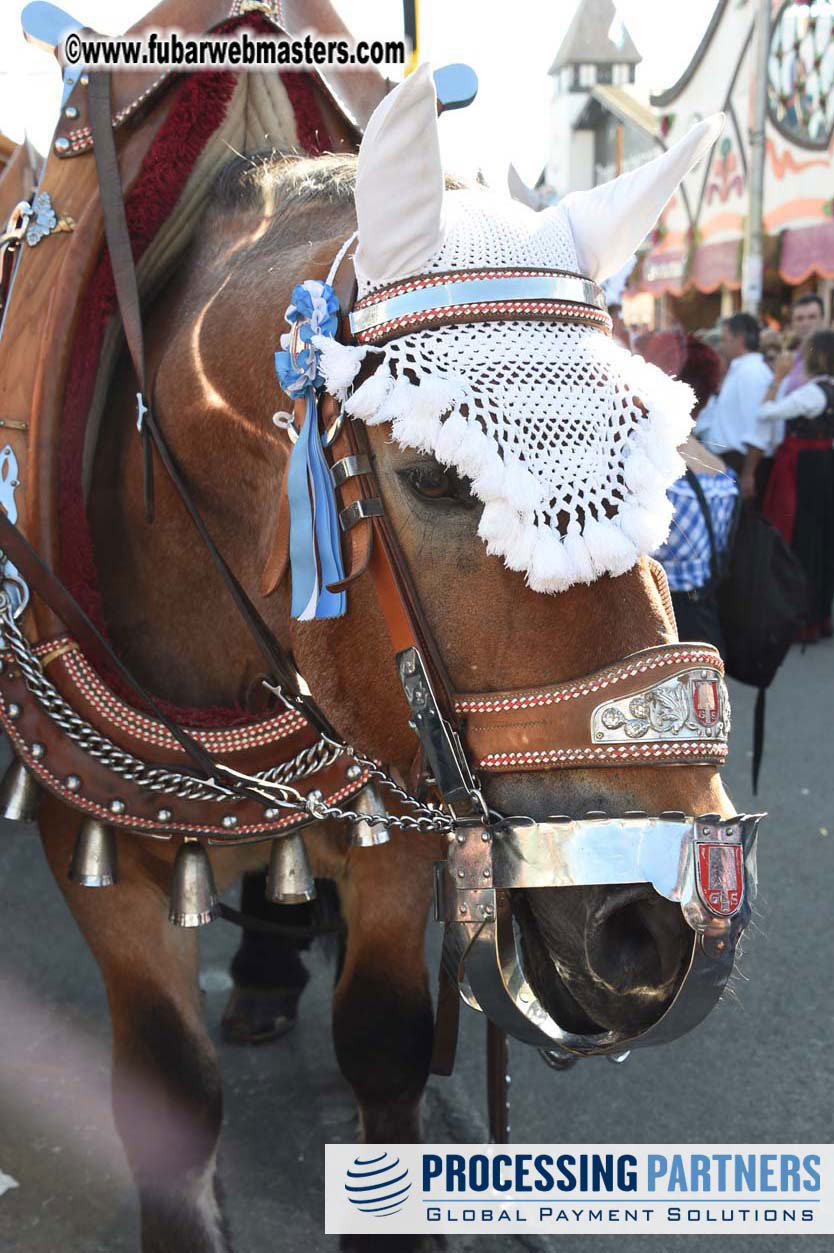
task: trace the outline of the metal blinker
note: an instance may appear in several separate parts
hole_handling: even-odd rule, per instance
[[[298,904],[312,901],[316,895],[315,883],[303,839],[299,833],[273,840],[267,881],[266,895],[269,901],[284,904]]]
[[[368,785],[357,796],[354,803],[354,808],[357,813],[366,816],[353,823],[351,829],[351,844],[358,847],[368,847],[382,845],[390,841],[390,831],[386,823],[368,821],[368,817],[387,813],[377,790],[372,785]]]
[[[169,908],[169,920],[173,925],[181,927],[195,927],[209,924],[219,913],[218,899],[211,865],[207,852],[201,843],[194,839],[185,839],[181,845],[175,859],[172,877]]]
[[[108,887],[117,882],[117,863],[115,833],[112,827],[95,818],[87,817],[81,822],[68,873],[69,880],[80,887]]]
[[[31,822],[36,819],[40,790],[39,784],[29,770],[19,759],[14,759],[8,768],[0,784],[0,817],[13,821]]]

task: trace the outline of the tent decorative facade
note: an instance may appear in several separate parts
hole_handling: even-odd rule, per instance
[[[718,0],[713,17],[691,62],[675,85],[652,98],[665,143],[673,143],[698,119],[722,107],[727,114],[727,126],[707,161],[687,179],[665,210],[642,268],[638,287],[655,295],[739,290],[741,283],[741,260],[749,191],[749,136],[753,115],[756,4],[751,0]],[[834,0],[814,0],[810,4],[789,0],[774,0],[768,64],[764,215],[766,287],[796,286],[812,279],[825,288],[834,276],[834,219],[831,214],[834,179]]]

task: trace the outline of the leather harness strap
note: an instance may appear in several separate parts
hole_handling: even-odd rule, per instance
[[[287,455],[279,491],[276,531],[261,578],[261,594],[265,597],[271,596],[284,580],[288,569],[289,558],[290,516],[288,504],[288,492],[290,459]]]
[[[455,712],[464,720],[465,740],[471,755],[473,768],[491,773],[564,767],[654,764],[722,764],[726,758],[730,708],[723,680],[724,667],[719,654],[712,645],[680,643],[653,646],[580,679],[524,690],[456,695]]]
[[[103,219],[113,274],[114,285],[127,344],[139,386],[137,397],[138,419],[142,439],[144,470],[144,497],[146,519],[151,522],[154,513],[152,456],[147,427],[142,419],[145,400],[149,394],[146,373],[146,363],[137,280],[112,125],[111,77],[109,72],[93,72],[90,76],[88,93],[91,131],[94,141],[94,151]]]
[[[447,717],[455,720],[454,691],[430,628],[426,621],[407,566],[390,522],[379,506],[379,491],[372,468],[374,460],[364,422],[344,418],[330,448],[331,467],[351,456],[369,469],[347,477],[339,488],[343,505],[341,517],[350,506],[360,502],[376,508],[372,516],[363,516],[344,533],[349,554],[346,579],[331,585],[330,590],[343,590],[368,570],[373,580],[377,600],[386,622],[395,653],[415,646],[429,665]],[[266,596],[272,592],[288,570],[289,512],[286,497],[287,472],[285,468],[276,536],[262,578],[262,590]],[[348,314],[353,306],[356,287],[352,258],[346,252],[331,281],[341,310],[339,339],[344,343],[352,340]],[[327,393],[319,400],[319,418],[323,430],[327,429],[336,413],[334,398]],[[304,402],[295,401],[294,416],[299,428],[305,417]]]
[[[395,654],[411,647],[417,647],[430,669],[445,716],[453,722],[457,721],[454,708],[454,690],[431,629],[426,619],[406,562],[389,517],[383,511],[359,523],[368,555],[363,550],[363,559],[373,580],[378,603],[385,619]],[[342,313],[340,324],[340,340],[345,343],[353,342],[349,315],[355,299],[356,281],[352,256],[346,250],[333,278],[333,287],[339,300]],[[353,454],[373,467],[374,459],[365,423],[360,420],[345,420],[341,433]],[[366,476],[357,488],[361,499],[380,500],[376,475]],[[356,568],[352,567],[351,578],[356,577]]]

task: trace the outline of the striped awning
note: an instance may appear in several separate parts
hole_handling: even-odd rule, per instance
[[[811,226],[786,230],[782,235],[779,274],[786,283],[793,285],[803,282],[815,274],[823,278],[834,278],[834,221]]]

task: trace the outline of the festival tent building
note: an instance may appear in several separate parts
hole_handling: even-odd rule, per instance
[[[688,67],[674,85],[652,98],[664,144],[674,143],[696,121],[722,108],[727,113],[726,129],[707,160],[688,176],[664,211],[648,252],[631,277],[630,290],[654,297],[661,322],[668,314],[693,327],[706,325],[740,307],[743,241],[749,204],[750,144],[755,88],[756,3],[752,0],[718,0],[712,19]],[[816,291],[824,297],[829,315],[834,274],[834,142],[834,0],[774,0],[768,60],[764,195],[765,264],[763,312],[782,320],[788,304],[799,292]]]

